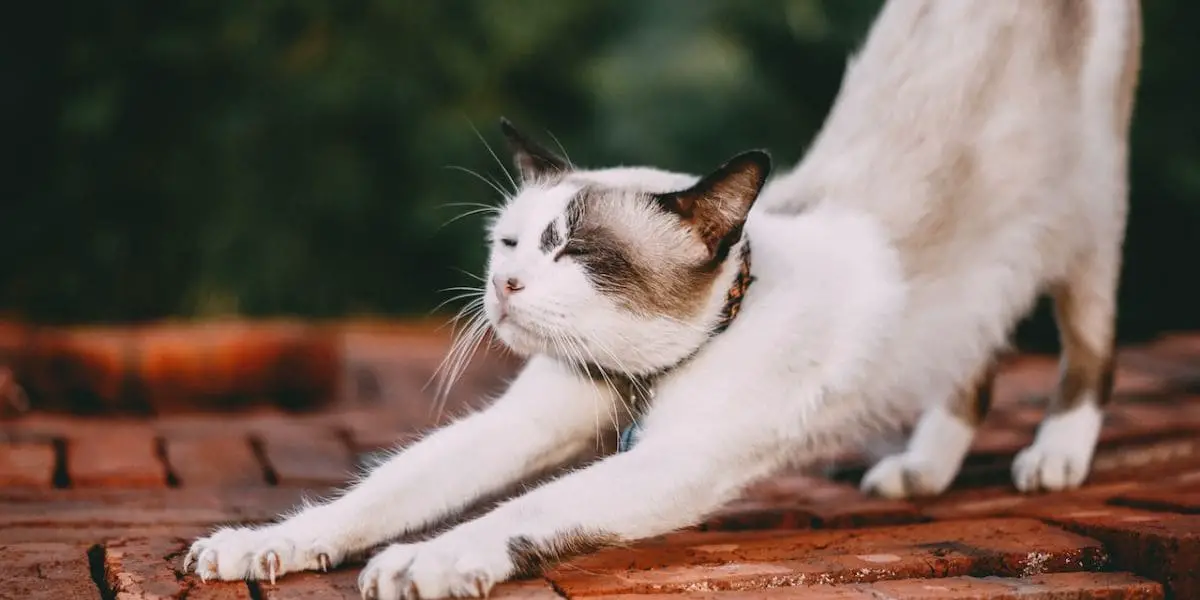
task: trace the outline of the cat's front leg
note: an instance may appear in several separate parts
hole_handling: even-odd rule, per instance
[[[395,544],[372,559],[359,578],[364,599],[470,597],[485,596],[494,585],[514,577],[537,573],[550,564],[573,555],[665,533],[696,523],[738,495],[748,483],[774,470],[784,454],[772,441],[770,422],[719,418],[720,428],[681,422],[666,430],[648,428],[634,448],[563,477],[504,504],[488,514],[422,544]]]
[[[193,568],[202,579],[273,579],[287,572],[332,568],[346,557],[449,517],[477,500],[536,473],[571,460],[595,443],[599,431],[613,431],[614,395],[548,358],[533,358],[504,395],[489,408],[438,431],[388,460],[334,501],[307,507],[276,523],[258,527],[226,527],[194,542],[184,560],[185,571]]]

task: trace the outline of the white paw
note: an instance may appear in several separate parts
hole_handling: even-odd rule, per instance
[[[363,598],[369,600],[382,600],[486,597],[494,586],[509,577],[514,569],[506,547],[465,540],[460,543],[454,540],[436,539],[418,544],[394,544],[370,560],[359,577],[359,588]]]
[[[950,486],[958,470],[958,464],[950,461],[939,461],[906,453],[901,453],[884,458],[867,472],[860,485],[861,490],[866,493],[893,499],[938,495]]]
[[[1017,454],[1012,469],[1014,484],[1021,492],[1058,491],[1079,487],[1086,479],[1089,473],[1093,454],[1102,424],[1102,413],[1092,402],[1086,402],[1068,412],[1047,417],[1041,425],[1033,444]]]
[[[894,499],[938,495],[945,491],[952,483],[959,470],[974,436],[974,428],[941,407],[934,407],[924,413],[918,422],[904,452],[886,457],[871,468],[861,481],[861,488],[864,492]]]
[[[1065,440],[1066,443],[1044,443],[1040,441],[1021,451],[1015,458],[1012,469],[1014,484],[1021,492],[1056,491],[1077,488],[1082,484],[1089,474],[1092,451],[1091,447]]]
[[[183,567],[185,572],[194,565],[195,573],[203,580],[215,579],[229,581],[246,579],[274,581],[285,573],[306,570],[327,570],[339,564],[345,555],[333,546],[322,542],[314,535],[287,523],[258,528],[234,527],[221,528],[210,535],[195,541],[184,558]]]

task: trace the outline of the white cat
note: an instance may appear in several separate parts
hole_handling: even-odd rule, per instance
[[[1039,0],[1035,2],[892,0],[886,4],[848,73],[827,123],[800,166],[766,184],[770,159],[762,152],[743,153],[703,178],[645,168],[579,169],[504,125],[523,183],[493,223],[484,310],[497,337],[530,360],[505,394],[489,408],[444,428],[390,459],[338,498],[260,528],[224,528],[194,543],[184,563],[206,579],[271,578],[293,571],[335,567],[348,556],[450,517],[481,497],[581,455],[637,418],[633,447],[556,478],[423,543],[392,545],[372,558],[359,578],[367,598],[483,596],[498,582],[536,571],[566,556],[690,526],[739,495],[746,485],[789,464],[810,464],[861,444],[868,436],[921,415],[908,449],[877,464],[864,479],[864,487],[888,496],[938,493],[951,484],[983,413],[992,358],[1042,291],[1053,293],[1064,346],[1062,385],[1033,444],[1018,456],[1013,472],[1018,488],[1055,490],[1079,485],[1086,477],[1110,387],[1115,300],[1126,210],[1128,133],[1140,46],[1139,6],[1134,0]]]

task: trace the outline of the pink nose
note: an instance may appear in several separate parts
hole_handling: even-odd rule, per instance
[[[517,292],[524,289],[524,285],[515,277],[502,277],[498,276],[492,281],[497,294],[503,300],[513,293]]]

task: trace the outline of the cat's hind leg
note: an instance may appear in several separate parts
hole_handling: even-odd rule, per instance
[[[1112,394],[1114,366],[1114,338],[1119,251],[1110,248],[1108,252],[1091,253],[1054,292],[1055,312],[1062,348],[1059,384],[1037,433],[1033,444],[1018,454],[1013,465],[1014,484],[1022,491],[1053,491],[1079,487],[1087,477],[1103,421],[1103,410]]]
[[[872,467],[863,478],[861,486],[864,492],[890,498],[938,495],[949,487],[958,473],[974,439],[975,433],[990,408],[994,369],[989,365],[964,386],[946,402],[929,408],[921,415],[904,451],[884,458]]]

